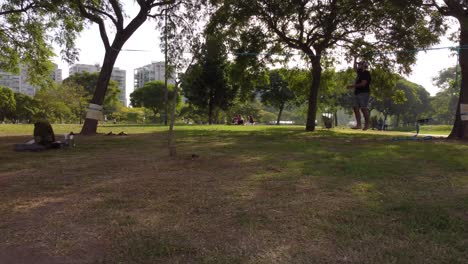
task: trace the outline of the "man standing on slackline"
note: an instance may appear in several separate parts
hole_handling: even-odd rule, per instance
[[[371,77],[370,73],[368,69],[368,63],[365,61],[360,61],[357,65],[355,64],[354,68],[357,73],[357,77],[354,85],[350,85],[346,88],[353,89],[354,87],[355,100],[353,109],[355,114],[356,122],[356,126],[352,129],[360,129],[367,130],[369,127],[369,115],[368,104],[370,96],[370,87]],[[363,128],[361,125],[361,116],[360,111],[363,114],[365,122]]]

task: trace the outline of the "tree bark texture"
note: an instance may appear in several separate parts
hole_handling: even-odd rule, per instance
[[[322,56],[318,55],[311,58],[312,66],[312,81],[310,89],[308,104],[308,111],[306,127],[306,131],[315,131],[315,121],[316,117],[318,100],[317,101],[318,96],[318,92],[320,84],[322,70],[320,62]]]
[[[177,104],[178,90],[179,82],[175,84],[174,92],[173,105],[171,110],[171,114],[170,125],[168,133],[168,144],[169,156],[174,157],[172,156],[176,156],[176,146],[174,143],[174,131],[175,115]]]
[[[468,121],[463,121],[460,114],[460,104],[468,104],[468,50],[465,48],[459,49],[459,60],[461,72],[460,93],[455,119],[455,122],[449,138],[454,139],[461,139],[468,140]],[[464,23],[460,21],[461,28],[460,39],[460,46],[464,47],[468,46],[468,18]]]
[[[115,62],[119,53],[120,47],[117,51],[111,48],[111,50],[107,50],[105,56],[101,70],[98,79],[96,87],[91,103],[99,105],[103,104],[105,96]],[[97,129],[98,120],[86,118],[83,126],[81,132],[82,135],[90,135],[96,133]]]

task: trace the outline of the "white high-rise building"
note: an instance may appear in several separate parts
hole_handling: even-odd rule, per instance
[[[75,74],[78,73],[87,72],[92,73],[99,72],[101,68],[99,64],[92,65],[84,64],[73,64],[69,69],[69,75]]]
[[[2,86],[11,88],[15,92],[22,93],[33,97],[38,89],[32,85],[28,83],[27,78],[28,71],[27,67],[20,67],[20,74],[15,74],[7,72],[0,71],[0,85]],[[62,70],[58,68],[58,65],[54,64],[54,70],[50,77],[53,80],[58,83],[62,81]]]
[[[163,62],[152,62],[152,63],[139,68],[135,69],[134,74],[134,88],[135,90],[144,86],[144,84],[148,82],[157,80],[164,81],[165,77],[165,63]],[[175,84],[175,80],[173,78],[169,78],[167,83],[174,84]]]
[[[54,66],[54,71],[52,75],[52,78],[55,82],[60,83],[61,83],[63,79],[62,74],[62,69],[59,69],[57,65],[55,63]]]
[[[117,82],[118,82],[121,92],[119,96],[120,101],[121,101],[124,106],[127,106],[126,91],[126,71],[118,68],[114,68],[111,75],[111,79]]]
[[[111,76],[111,80],[118,82],[119,86],[119,88],[121,91],[119,98],[123,105],[127,106],[126,91],[126,71],[118,68],[114,66]],[[76,73],[87,72],[91,73],[100,72],[101,68],[99,64],[92,65],[84,64],[76,64],[69,68],[69,74],[71,75]]]

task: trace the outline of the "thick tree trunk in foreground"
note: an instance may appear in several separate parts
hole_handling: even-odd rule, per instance
[[[112,49],[107,51],[104,60],[98,79],[95,92],[91,101],[92,104],[103,105],[104,100],[114,65],[116,60],[119,53],[120,47],[117,51]],[[86,118],[83,126],[81,132],[82,135],[88,135],[96,133],[97,129],[98,120]]]
[[[100,24],[100,32],[105,48],[105,55],[101,70],[98,79],[95,91],[91,103],[102,106],[115,62],[122,48],[126,42],[141,25],[146,21],[148,13],[150,9],[142,8],[135,18],[124,28],[117,28],[112,45],[109,45],[108,37],[106,32],[104,24]],[[81,132],[82,135],[91,135],[96,134],[97,128],[98,120],[86,118],[83,126]],[[87,14],[84,16],[92,21],[97,23],[94,18],[96,18]]]
[[[317,110],[317,106],[318,102],[317,100],[321,77],[322,70],[320,62],[322,56],[318,55],[312,58],[311,57],[312,67],[312,72],[311,70],[312,77],[312,81],[310,89],[308,104],[308,110],[306,127],[306,131],[315,131],[315,122]]]
[[[455,118],[455,122],[453,128],[449,137],[451,139],[461,139],[468,140],[468,117],[465,113],[463,120],[460,114],[461,111],[460,106],[463,104],[468,105],[468,50],[463,48],[459,51],[460,53],[459,60],[461,72],[460,95]],[[460,46],[464,47],[468,45],[468,18],[465,22],[460,21],[461,28],[460,41]]]

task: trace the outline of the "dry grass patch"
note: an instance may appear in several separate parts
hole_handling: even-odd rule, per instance
[[[112,263],[363,263],[424,262],[428,263],[461,262],[466,256],[467,224],[464,220],[468,211],[466,166],[463,162],[468,156],[468,147],[451,143],[443,144],[393,143],[379,136],[362,134],[363,140],[354,135],[321,132],[311,135],[298,130],[252,128],[252,130],[178,130],[178,158],[168,158],[163,133],[131,135],[127,137],[78,137],[76,149],[34,153],[16,153],[11,151],[11,141],[19,138],[0,137],[0,159],[9,161],[0,165],[0,232],[0,251],[9,250],[10,255],[0,254],[0,261],[27,257],[40,263]]]

